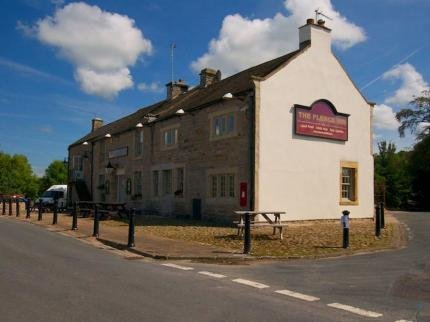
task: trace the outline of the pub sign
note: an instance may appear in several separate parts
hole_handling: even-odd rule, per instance
[[[316,137],[342,141],[348,141],[348,120],[349,114],[339,113],[330,101],[322,99],[315,102],[310,106],[294,105],[295,130],[295,134],[300,135]]]

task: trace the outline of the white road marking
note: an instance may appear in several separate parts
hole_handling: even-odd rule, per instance
[[[259,288],[259,289],[268,288],[269,286],[264,284],[248,280],[238,278],[240,279],[235,279],[232,281],[241,284],[247,285],[252,287]]]
[[[201,272],[197,272],[200,274],[216,278],[222,278],[226,277],[225,275],[214,273],[206,271],[199,271]]]
[[[343,310],[363,316],[377,318],[375,317],[380,317],[384,314],[382,314],[375,312],[365,310],[351,306],[338,303],[330,303],[332,304],[327,304],[327,306]]]
[[[194,268],[192,267],[182,266],[171,263],[166,263],[161,265],[169,267],[174,268],[175,268],[188,271],[189,270],[194,270]]]
[[[395,321],[396,322],[414,322],[410,320],[405,320],[404,319]]]
[[[320,300],[319,298],[312,296],[288,290],[278,290],[274,292],[281,294],[299,299],[311,302]]]

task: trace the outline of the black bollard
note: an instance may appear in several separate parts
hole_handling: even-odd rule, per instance
[[[75,201],[73,205],[72,220],[72,230],[76,230],[78,229],[77,222],[77,202]]]
[[[341,218],[341,222],[343,230],[343,248],[345,249],[349,247],[349,216],[350,212],[347,210],[343,210],[345,211],[342,211],[343,216]]]
[[[381,223],[381,228],[385,228],[385,219],[384,208],[384,204],[382,201],[380,204]]]
[[[132,248],[130,247],[135,247],[135,240],[134,236],[135,230],[135,211],[132,207],[129,212],[129,227],[128,238],[128,242],[127,247]]]
[[[380,237],[381,231],[381,216],[380,205],[376,205],[375,210],[375,235],[376,237]]]
[[[4,198],[2,201],[2,215],[5,215],[6,213],[6,202]]]
[[[249,254],[251,250],[251,228],[250,230],[251,222],[251,214],[246,212],[245,217],[244,238],[244,249],[243,253],[245,254]]]
[[[36,220],[41,221],[42,221],[43,213],[43,206],[41,200],[39,200],[38,207],[38,219]]]
[[[16,217],[19,217],[20,213],[20,206],[19,199],[16,199]]]
[[[9,199],[8,204],[8,209],[9,207],[8,211],[8,215],[11,216],[12,216],[12,199]]]
[[[56,225],[57,224],[58,216],[58,200],[55,199],[54,201],[53,208],[53,218],[52,225]]]
[[[98,207],[96,203],[94,206],[94,222],[93,233],[93,237],[99,238],[99,224]]]
[[[31,213],[30,205],[31,201],[28,197],[25,202],[26,210],[26,217],[27,219],[30,218],[30,211]]]

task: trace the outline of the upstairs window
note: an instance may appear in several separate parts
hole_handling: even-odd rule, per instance
[[[135,133],[135,156],[138,157],[142,156],[143,154],[144,135],[143,130],[137,130]]]
[[[234,134],[235,130],[235,116],[233,112],[231,113],[224,114],[222,115],[214,116],[212,120],[212,136],[217,137],[221,137],[230,135]]]
[[[169,128],[171,129],[167,129],[162,132],[162,138],[163,146],[166,148],[173,147],[177,145],[178,139],[178,128]]]

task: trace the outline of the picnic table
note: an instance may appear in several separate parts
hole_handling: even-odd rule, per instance
[[[282,222],[281,215],[285,214],[285,211],[256,211],[247,210],[243,211],[235,211],[235,214],[239,215],[239,221],[235,222],[237,224],[238,232],[238,236],[243,235],[245,224],[245,217],[248,213],[251,217],[251,227],[264,227],[266,226],[273,227],[273,235],[277,234],[276,233],[276,229],[278,229],[280,235],[280,239],[283,240],[283,227],[287,226],[286,222]],[[254,219],[260,214],[265,221],[257,221]],[[273,216],[273,218],[270,217]]]
[[[124,219],[123,214],[125,214],[128,218],[127,214],[126,203],[120,203],[116,202],[110,203],[104,202],[82,201],[78,202],[79,211],[84,217],[89,214],[94,212],[95,206],[98,205],[98,214],[100,215],[100,219],[107,218],[113,215],[118,215],[122,219]]]

